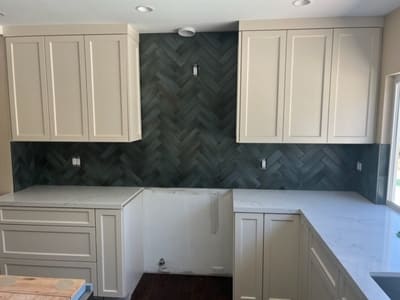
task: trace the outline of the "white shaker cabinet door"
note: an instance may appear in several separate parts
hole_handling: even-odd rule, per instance
[[[316,260],[314,256],[311,256],[309,263],[309,275],[308,290],[307,295],[308,293],[308,300],[336,300],[337,298],[336,291],[333,289],[328,281],[329,281],[324,272],[321,268],[320,263]]]
[[[85,58],[84,47],[84,40],[83,36],[53,36],[45,38],[46,58],[49,99],[51,136],[52,140],[61,141],[73,141],[88,140],[87,95],[86,90]]]
[[[298,284],[299,280],[299,250],[300,238],[299,215],[267,214],[264,217],[264,261],[263,284],[263,300],[276,299],[298,300],[298,296],[299,288]]]
[[[9,83],[10,103],[10,107],[12,126],[12,137],[14,141],[38,141],[49,140],[50,136],[50,131],[48,113],[48,100],[46,80],[45,57],[44,37],[14,37],[6,39],[8,73]]]
[[[263,250],[263,214],[255,214],[235,213],[235,245],[234,280],[234,300],[262,300],[262,295]]]
[[[364,296],[359,289],[346,275],[342,274],[342,280],[340,290],[340,300],[364,300],[365,298]]]
[[[377,28],[353,28],[351,29],[334,29],[334,39],[332,67],[332,74],[330,102],[329,136],[328,138],[330,143],[374,143],[377,102],[377,93],[381,40],[381,29]]]
[[[245,143],[270,142],[282,142],[283,109],[284,93],[284,83],[286,40],[286,31],[255,31],[241,33],[239,61],[239,83],[238,104],[238,142]]]
[[[127,142],[129,138],[128,131],[128,75],[127,68],[128,64],[127,39],[127,35],[94,35],[85,37],[86,64],[89,113],[89,140],[94,141],[123,141]]]
[[[285,89],[284,134],[283,141],[287,143],[327,143],[327,134],[330,78],[331,66],[332,40],[332,30],[327,30],[292,30],[288,31],[286,74]]]
[[[97,259],[98,295],[104,297],[125,297],[123,283],[123,258],[122,245],[121,210],[106,210],[96,209],[96,245],[98,260]]]

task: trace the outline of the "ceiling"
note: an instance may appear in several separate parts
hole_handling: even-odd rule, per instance
[[[57,24],[80,23],[133,23],[142,33],[153,32],[171,32],[182,26],[193,26],[198,31],[219,31],[236,29],[235,21],[245,19],[267,19],[313,17],[352,16],[383,16],[400,6],[400,0],[312,0],[310,5],[303,7],[294,7],[291,0],[0,0],[0,11],[6,15],[0,18],[0,24]],[[135,10],[136,6],[141,4],[153,6],[156,10],[151,13],[140,13]]]

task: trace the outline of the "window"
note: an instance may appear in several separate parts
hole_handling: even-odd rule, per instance
[[[392,136],[391,145],[390,163],[389,170],[388,193],[388,200],[395,205],[400,207],[400,111],[400,74],[394,78],[394,89],[393,94],[394,100]]]

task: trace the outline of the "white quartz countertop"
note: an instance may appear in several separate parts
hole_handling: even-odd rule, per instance
[[[42,207],[58,207],[79,208],[120,209],[126,205],[133,198],[140,193],[144,189],[135,187],[114,187],[70,186],[33,186],[21,191],[0,196],[0,206]]]
[[[373,300],[388,300],[389,298],[370,276],[371,273],[400,273],[400,240],[395,234],[400,231],[400,214],[389,207],[382,205],[375,205],[358,194],[353,192],[334,192],[262,190],[233,190],[233,202],[234,212],[267,213],[302,213],[333,253],[367,298]]]

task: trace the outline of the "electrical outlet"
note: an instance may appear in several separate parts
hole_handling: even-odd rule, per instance
[[[356,169],[358,172],[362,172],[362,163],[359,161],[357,161],[356,165]]]
[[[73,157],[72,160],[72,166],[77,167],[79,168],[81,165],[81,160],[79,156],[75,157]]]
[[[267,169],[267,160],[266,158],[262,158],[260,161],[260,169],[265,170]]]

